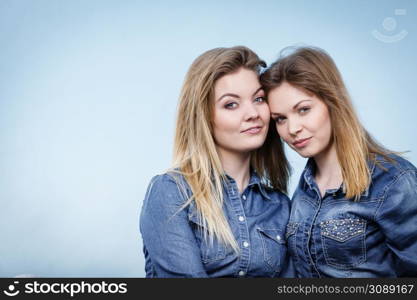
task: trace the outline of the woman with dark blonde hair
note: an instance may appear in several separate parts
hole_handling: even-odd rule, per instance
[[[417,169],[408,161],[379,145],[362,126],[356,115],[339,71],[330,56],[320,48],[302,47],[278,59],[260,78],[267,94],[272,118],[275,122],[277,131],[283,141],[303,157],[309,158],[293,197],[290,220],[286,232],[287,244],[299,277],[382,277],[417,276]]]
[[[261,277],[293,276],[284,239],[285,229],[289,216],[289,198],[285,195],[289,173],[289,167],[274,127],[270,130],[270,113],[259,78],[259,71],[266,65],[255,53],[246,47],[239,46],[230,48],[216,48],[203,53],[193,63],[187,73],[180,96],[175,138],[173,167],[165,174],[156,176],[151,180],[143,204],[140,221],[140,229],[143,240],[147,277]]]

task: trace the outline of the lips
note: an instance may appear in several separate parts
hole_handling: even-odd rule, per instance
[[[256,134],[260,132],[261,132],[261,131],[263,127],[264,126],[255,126],[251,127],[242,131],[242,133]]]
[[[301,139],[296,140],[292,145],[297,148],[301,148],[306,146],[309,142],[311,138],[310,136],[309,138]]]

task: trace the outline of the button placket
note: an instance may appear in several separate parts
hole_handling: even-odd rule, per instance
[[[239,259],[239,266],[237,270],[239,270],[237,274],[240,278],[247,274],[247,270],[249,266],[250,256],[250,252],[249,241],[250,237],[247,225],[245,213],[242,200],[244,195],[240,195],[239,191],[235,182],[231,181],[228,187],[228,194],[230,195],[230,199],[231,207],[233,208],[235,215],[238,220],[238,241],[240,245],[241,251]]]

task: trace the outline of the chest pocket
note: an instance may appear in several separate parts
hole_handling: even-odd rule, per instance
[[[190,223],[193,228],[194,232],[196,238],[199,243],[201,252],[202,262],[206,264],[224,259],[226,256],[226,249],[224,245],[219,242],[215,237],[211,243],[210,237],[204,238],[204,234],[207,230],[206,229],[195,213],[189,213],[188,218]]]
[[[283,266],[281,265],[285,262],[286,252],[287,250],[284,236],[282,230],[278,229],[265,229],[259,228],[257,229],[261,239],[263,248],[263,254],[264,260],[269,267],[276,273],[280,272]]]
[[[340,219],[332,219],[324,221],[320,223],[321,239],[326,263],[330,266],[340,269],[350,269],[362,263],[366,260],[366,246],[365,242],[366,224],[365,220],[357,218],[344,218]]]

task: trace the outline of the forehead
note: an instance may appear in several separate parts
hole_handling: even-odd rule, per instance
[[[282,84],[277,87],[276,87],[269,91],[268,96],[268,97],[274,99],[272,100],[292,101],[296,101],[301,98],[310,98],[314,95],[308,93],[304,90],[298,87],[292,85],[286,82],[283,82]]]
[[[249,92],[254,93],[253,89],[257,90],[260,86],[258,74],[254,71],[243,68],[239,68],[237,71],[227,74],[223,76],[217,80],[214,87],[215,95],[218,96],[221,94],[229,92],[232,93],[244,93]]]
[[[284,81],[280,86],[276,87],[269,91],[268,96],[269,105],[275,108],[275,110],[279,111],[291,109],[296,104],[303,100],[312,100],[314,101],[319,99],[315,95],[308,93],[304,90],[302,88],[296,87]]]

